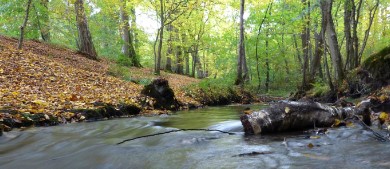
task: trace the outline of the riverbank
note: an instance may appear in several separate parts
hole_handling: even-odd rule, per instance
[[[238,102],[240,98],[247,98],[245,104],[255,100],[249,93],[236,89],[229,90],[228,98],[218,93],[215,98],[207,98],[211,96],[197,93],[208,93],[195,87],[201,80],[186,76],[162,72],[161,76],[154,76],[151,68],[134,68],[124,67],[103,58],[97,61],[87,59],[81,54],[72,50],[36,41],[25,41],[24,50],[20,51],[16,49],[17,40],[9,37],[0,36],[0,116],[1,130],[8,131],[14,128],[34,126],[47,126],[74,122],[99,120],[120,117],[129,117],[137,115],[156,115],[170,112],[169,110],[153,108],[156,102],[154,98],[141,94],[142,89],[154,79],[159,78],[167,79],[179,104],[178,110],[198,108],[208,105],[220,105]]]

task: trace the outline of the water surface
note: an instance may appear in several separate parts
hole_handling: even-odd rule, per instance
[[[130,118],[87,123],[70,124],[61,126],[32,128],[21,132],[16,130],[4,134],[0,139],[0,168],[4,169],[29,168],[121,168],[221,168],[390,168],[390,144],[379,142],[371,137],[371,133],[363,130],[357,124],[353,127],[333,129],[329,130],[328,135],[322,135],[317,139],[310,139],[309,136],[314,134],[305,132],[279,134],[262,136],[247,136],[243,133],[239,118],[241,111],[247,106],[221,106],[189,111],[184,111],[168,116]],[[134,140],[120,145],[115,144],[123,140],[139,136],[179,129],[187,129],[190,128],[203,128],[216,129],[233,132],[235,136],[217,132],[195,131],[177,132]],[[251,105],[252,109],[259,109],[262,105]]]

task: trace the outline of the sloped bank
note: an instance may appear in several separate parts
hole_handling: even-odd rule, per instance
[[[148,85],[144,86],[140,96],[134,99],[134,103],[123,103],[116,105],[100,102],[94,102],[96,109],[67,109],[63,110],[59,113],[54,114],[44,113],[30,113],[20,112],[13,110],[0,110],[0,112],[4,112],[0,116],[0,135],[4,131],[8,132],[14,128],[18,128],[46,126],[52,126],[69,123],[91,121],[105,120],[114,118],[129,117],[134,117],[140,115],[155,115],[168,113],[172,111],[187,109],[194,109],[206,106],[222,105],[226,105],[234,103],[247,104],[257,101],[249,92],[241,90],[238,88],[230,88],[224,92],[208,90],[204,90],[197,88],[192,88],[192,91],[187,90],[186,95],[189,97],[198,101],[194,103],[192,100],[183,100],[179,101],[175,96],[174,92],[169,85],[168,79],[160,78],[156,78]]]

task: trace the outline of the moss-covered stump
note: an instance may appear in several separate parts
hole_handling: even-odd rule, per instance
[[[142,89],[141,94],[154,98],[156,102],[154,103],[153,107],[156,109],[177,110],[179,109],[180,105],[176,98],[175,97],[174,91],[171,89],[167,80],[163,78],[158,78],[153,80],[151,84],[145,86],[143,90]]]

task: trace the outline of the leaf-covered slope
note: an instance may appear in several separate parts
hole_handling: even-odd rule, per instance
[[[92,109],[96,108],[96,102],[101,102],[116,105],[120,103],[139,103],[138,97],[143,86],[135,83],[126,81],[107,75],[109,62],[104,60],[96,61],[90,60],[71,50],[56,47],[36,41],[29,41],[25,42],[24,51],[19,51],[15,49],[17,41],[14,39],[0,36],[0,110],[15,110],[21,112],[58,114],[71,109]],[[195,102],[192,98],[186,97],[181,90],[181,86],[198,82],[196,79],[178,75],[166,74],[161,75],[171,81],[170,84],[173,88],[179,101],[186,102]],[[131,78],[146,78],[151,79],[155,77],[149,73],[149,69],[133,69],[129,69],[135,76]]]
[[[141,89],[141,86],[130,82],[126,82],[113,77],[108,76],[101,70],[93,70],[100,67],[104,69],[104,66],[100,63],[82,58],[73,54],[74,59],[67,62],[62,62],[62,60],[56,59],[33,53],[40,49],[33,48],[33,50],[18,51],[14,49],[12,44],[1,43],[3,47],[0,55],[0,96],[0,109],[10,109],[22,112],[39,113],[57,113],[65,109],[94,108],[94,102],[102,102],[116,105],[120,102],[132,102]]]

